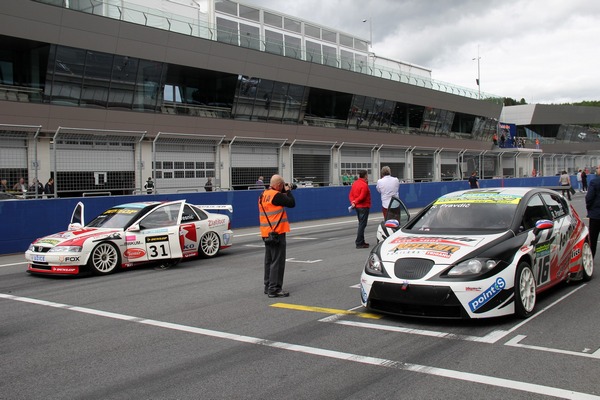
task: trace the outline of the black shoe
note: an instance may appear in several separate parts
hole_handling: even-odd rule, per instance
[[[281,290],[273,293],[269,293],[268,296],[270,298],[284,297],[288,297],[290,294],[290,293],[286,291]]]
[[[369,244],[367,243],[362,243],[364,244],[357,245],[356,248],[359,249],[365,248],[369,248]]]
[[[268,290],[265,286],[264,293],[264,294],[268,294]]]

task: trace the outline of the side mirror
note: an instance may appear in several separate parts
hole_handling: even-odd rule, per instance
[[[68,225],[68,231],[74,231],[82,229],[83,227],[81,223],[72,223]]]
[[[540,235],[539,234],[540,232],[549,229],[553,229],[554,225],[553,221],[544,219],[537,221],[533,230],[534,238],[531,243],[532,245],[537,243],[540,239]]]
[[[139,232],[141,230],[139,224],[136,223],[129,227],[126,231],[131,232]]]
[[[397,229],[400,227],[400,222],[397,220],[395,219],[385,220],[385,226],[386,228]]]

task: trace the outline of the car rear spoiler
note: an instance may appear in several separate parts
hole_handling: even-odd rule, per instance
[[[204,210],[221,210],[219,211],[225,210],[230,212],[233,213],[233,209],[232,205],[197,205],[195,206]]]

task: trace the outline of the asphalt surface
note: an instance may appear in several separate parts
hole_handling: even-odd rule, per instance
[[[447,321],[384,317],[368,313],[360,305],[358,283],[368,250],[354,248],[356,217],[350,217],[293,224],[289,238],[284,288],[292,293],[288,298],[270,299],[262,293],[263,247],[256,228],[236,230],[235,245],[213,259],[192,259],[165,271],[149,266],[107,276],[70,279],[29,276],[22,255],[0,256],[0,399],[383,399],[507,399],[600,399],[600,295],[598,275],[591,282],[561,285],[538,297],[537,314],[526,320],[507,318],[479,321]],[[379,212],[372,212],[367,231],[368,241],[374,244],[376,226],[381,220]],[[573,203],[583,216],[583,195],[575,194]]]

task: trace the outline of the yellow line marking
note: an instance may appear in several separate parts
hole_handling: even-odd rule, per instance
[[[381,319],[382,316],[375,314],[367,313],[363,313],[352,311],[338,309],[318,307],[297,305],[298,304],[280,303],[275,303],[270,306],[273,307],[288,309],[302,311],[316,312],[321,313],[339,315],[337,314],[346,315],[352,315],[357,316],[362,318],[373,319]]]

